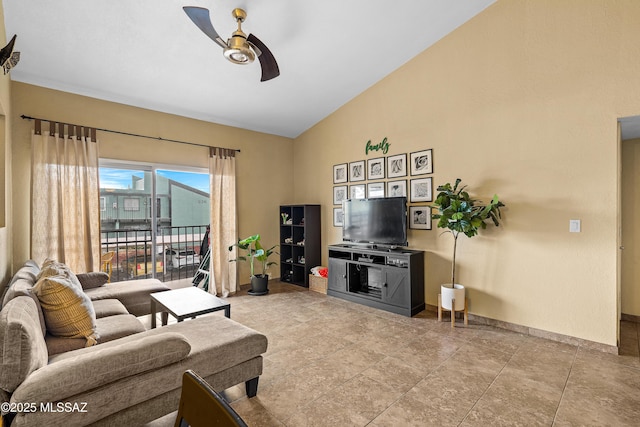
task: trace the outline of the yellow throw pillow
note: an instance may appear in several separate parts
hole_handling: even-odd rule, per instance
[[[64,264],[46,261],[33,289],[41,304],[47,330],[51,335],[68,338],[77,338],[84,337],[87,341],[86,346],[96,345],[97,341],[96,318],[94,309],[90,299],[83,291],[76,277]]]

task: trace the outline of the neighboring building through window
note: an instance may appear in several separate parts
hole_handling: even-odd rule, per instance
[[[138,198],[123,198],[124,208],[125,211],[139,211],[140,209],[140,199]]]
[[[201,247],[209,221],[210,209],[209,176],[206,170],[182,171],[155,168],[151,165],[122,164],[114,162],[101,161],[100,174],[100,218],[102,252],[114,251],[116,255],[114,263],[115,281],[154,276],[163,281],[192,276],[199,264]]]

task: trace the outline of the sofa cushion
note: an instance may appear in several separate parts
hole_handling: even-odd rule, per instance
[[[10,281],[9,286],[19,279],[23,279],[30,280],[34,284],[35,284],[37,276],[40,272],[40,268],[36,262],[32,260],[28,260],[15,274]]]
[[[105,317],[123,314],[129,314],[126,308],[119,300],[115,299],[106,299],[102,300],[97,300],[92,302],[97,319]],[[100,333],[100,331],[97,332]]]
[[[208,376],[253,358],[267,351],[267,340],[266,336],[233,320],[217,314],[212,314],[154,329],[144,331],[143,336],[159,335],[168,332],[176,332],[186,337],[191,346],[191,352],[188,358],[189,362],[189,367],[204,376]],[[49,362],[52,363],[72,357],[76,354],[93,352],[99,349],[134,341],[142,337],[139,335],[125,337],[117,342],[108,342],[92,348],[85,348],[71,352],[60,354],[50,357]],[[179,384],[181,375],[179,371],[176,379]],[[160,389],[153,392],[162,392]]]
[[[88,273],[81,273],[76,275],[81,285],[84,290],[96,288],[104,285],[108,282],[109,278],[109,274],[102,272],[90,272]]]
[[[99,337],[97,341],[99,344],[115,340],[130,335],[145,331],[145,327],[135,316],[127,314],[119,314],[96,319],[97,331]],[[65,338],[46,334],[45,339],[48,352],[50,356],[78,349],[85,347],[86,340],[83,338]]]
[[[10,301],[18,296],[26,296],[32,298],[36,303],[37,308],[40,321],[40,324],[43,336],[45,335],[46,329],[44,317],[39,300],[33,291],[33,283],[26,280],[20,279],[7,289],[4,300],[3,307]]]
[[[35,282],[31,281],[27,279],[19,279],[14,281],[7,289],[4,296],[3,302],[3,306],[7,304],[9,301],[18,296],[28,296],[33,287]]]
[[[34,261],[29,260],[21,267],[11,279],[4,293],[3,298],[2,306],[6,305],[9,301],[19,295],[27,295],[27,293],[35,284],[36,278],[40,271],[40,269]]]
[[[28,375],[47,364],[48,356],[46,345],[42,334],[37,306],[32,298],[24,296],[19,296],[9,301],[0,313],[0,388],[8,392],[13,392]]]
[[[86,341],[86,346],[96,345],[97,341],[96,318],[92,303],[89,298],[83,291],[74,274],[63,264],[46,260],[33,290],[40,301],[45,320],[47,330],[51,335],[69,338],[77,338],[84,337]]]
[[[112,299],[114,298],[120,300],[131,314],[135,316],[141,316],[150,314],[150,293],[165,291],[171,289],[156,279],[143,279],[141,280],[133,280],[121,282],[109,283],[97,288],[87,289],[85,292],[91,300]]]
[[[34,402],[59,401],[86,391],[95,389],[123,378],[134,377],[141,373],[158,369],[184,359],[189,354],[191,347],[187,339],[179,333],[166,332],[160,335],[142,337],[133,341],[108,347],[98,346],[90,352],[78,352],[73,356],[50,364],[43,369],[30,375],[13,394],[12,400],[18,402]]]
[[[11,299],[16,296],[9,293],[13,290],[18,293],[28,290],[34,286],[36,281],[37,274],[35,275],[23,267],[13,276],[8,286],[8,292],[4,295],[3,305],[7,303]]]

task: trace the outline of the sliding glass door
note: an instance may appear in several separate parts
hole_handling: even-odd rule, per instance
[[[206,232],[209,224],[210,211],[209,174],[205,173],[190,172],[158,169],[156,173],[158,208],[161,213],[158,217],[158,233],[157,240],[163,263],[165,267],[165,280],[175,280],[193,277],[208,247],[208,236]]]
[[[178,171],[165,167],[161,169],[153,165],[145,165],[114,163],[103,161],[100,170],[101,249],[105,262],[103,270],[111,270],[111,281],[117,281],[155,277],[163,281],[168,281],[188,278],[193,276],[199,264],[201,248],[209,221],[209,203],[208,174],[200,171]]]

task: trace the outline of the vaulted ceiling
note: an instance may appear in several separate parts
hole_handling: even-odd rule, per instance
[[[280,0],[136,0],[86,1],[4,0],[5,25],[8,39],[14,34],[18,35],[15,49],[21,52],[21,61],[11,72],[12,80],[226,125],[290,137],[297,136],[492,4],[495,0],[324,0],[320,1]],[[282,75],[268,82],[260,82],[260,64],[237,65],[225,60],[221,48],[199,30],[182,10],[183,5],[209,8],[214,27],[225,41],[237,27],[230,11],[237,7],[245,9],[248,16],[242,27],[246,34],[252,33],[267,45],[277,60]]]

